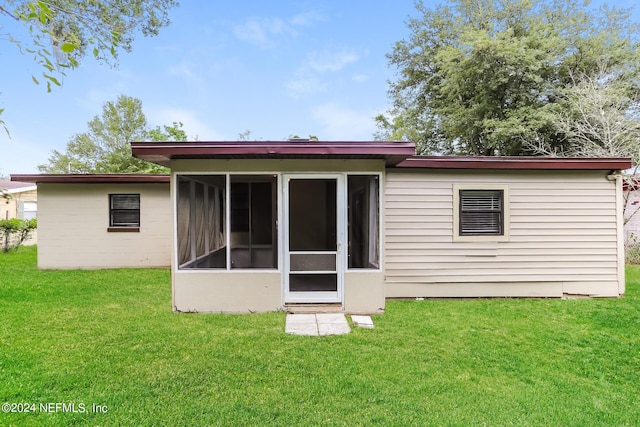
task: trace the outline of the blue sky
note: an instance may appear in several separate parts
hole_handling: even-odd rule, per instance
[[[140,99],[150,125],[154,127],[181,120],[190,139],[209,140],[236,140],[240,132],[251,131],[251,139],[282,140],[293,134],[304,136],[312,134],[326,140],[370,140],[375,129],[374,116],[388,108],[387,82],[394,74],[385,57],[395,42],[407,35],[405,20],[415,11],[412,0],[376,1],[366,0],[197,2],[185,0],[171,12],[171,25],[154,38],[137,37],[131,54],[122,53],[117,70],[88,58],[75,70],[68,72],[62,86],[47,94],[45,86],[32,84],[31,77],[42,73],[29,55],[23,55],[7,41],[0,41],[0,63],[12,65],[1,67],[0,106],[11,136],[0,133],[0,174],[37,172],[37,165],[46,162],[52,149],[63,150],[72,136],[87,130],[87,122],[102,112],[102,105],[122,94]],[[19,27],[4,27],[17,39],[22,33]]]
[[[276,0],[272,1],[254,0],[202,2],[183,0],[181,6],[171,11],[171,25],[154,38],[137,37],[131,53],[121,55],[118,68],[112,69],[88,57],[77,69],[67,73],[62,86],[47,94],[45,86],[32,84],[31,76],[43,72],[30,56],[21,54],[13,45],[0,37],[0,108],[6,109],[2,117],[11,132],[11,139],[0,131],[0,174],[37,172],[37,164],[46,163],[52,149],[63,151],[72,135],[86,131],[88,121],[101,113],[103,104],[123,94],[140,99],[151,127],[182,121],[190,140],[236,140],[241,132],[251,130],[251,139],[282,140],[293,134],[301,136],[315,135],[324,140],[371,140],[376,129],[373,117],[389,108],[387,81],[394,78],[396,71],[389,67],[385,56],[397,41],[407,37],[406,19],[416,15],[413,0],[320,0],[310,1]],[[0,35],[9,32],[18,40],[25,31],[3,19]],[[617,6],[635,6],[638,0],[617,0]],[[439,2],[425,0],[426,5]]]

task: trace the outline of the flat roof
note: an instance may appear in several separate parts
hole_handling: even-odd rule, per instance
[[[409,157],[415,154],[415,144],[410,142],[356,141],[311,141],[304,138],[284,141],[222,141],[170,142],[131,142],[133,156],[165,166],[169,166],[170,161],[176,159],[312,159],[321,158],[344,159],[384,159],[387,166],[394,166]]]
[[[631,159],[627,158],[573,158],[551,157],[471,157],[449,156],[412,156],[397,164],[396,168],[419,168],[442,169],[500,169],[511,170],[515,169],[562,170],[624,170],[632,167]]]
[[[11,174],[11,181],[27,181],[37,183],[170,183],[170,175],[166,174]]]
[[[236,142],[232,143],[198,143],[198,153],[188,157],[183,154],[172,154],[171,150],[182,152],[175,147],[182,143],[173,143],[169,146],[164,143],[135,143],[137,148],[142,150],[141,158],[158,155],[168,161],[173,158],[344,158],[384,158],[388,166],[400,169],[410,168],[425,169],[528,170],[626,170],[632,167],[631,158],[569,158],[547,157],[471,157],[449,156],[406,156],[398,154],[389,154],[388,158],[380,154],[374,154],[368,157],[364,153],[372,143],[346,143],[349,148],[360,147],[356,154],[346,154],[346,147],[337,147],[338,154],[316,154],[328,147],[320,145],[309,153],[300,154],[303,150],[300,142],[294,142],[298,147],[291,147],[289,143],[275,149],[279,154],[275,157],[258,153],[250,145],[266,149],[268,143],[254,143]],[[11,181],[26,183],[170,183],[170,175],[166,174],[11,174]],[[155,155],[153,149],[147,150],[147,144],[161,145],[170,151]],[[392,147],[406,151],[407,145]],[[338,145],[343,143],[331,143],[334,149]],[[239,144],[250,144],[239,149]],[[254,156],[243,154],[250,151]],[[385,143],[388,145],[405,143]],[[381,149],[380,144],[375,149]],[[283,151],[291,154],[282,154]]]

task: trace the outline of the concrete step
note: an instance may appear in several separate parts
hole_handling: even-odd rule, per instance
[[[323,313],[339,313],[343,311],[342,303],[313,304],[303,303],[299,303],[297,304],[286,304],[284,308],[285,312],[294,314]]]
[[[348,321],[343,313],[327,313],[305,314],[293,314],[289,313],[286,317],[285,332],[288,334],[314,336],[339,335],[347,334],[351,331]]]

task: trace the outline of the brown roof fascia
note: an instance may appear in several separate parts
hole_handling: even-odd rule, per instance
[[[11,181],[26,181],[38,183],[170,183],[170,175],[166,174],[11,174]]]
[[[203,158],[228,158],[250,156],[262,158],[285,158],[291,156],[300,156],[319,157],[326,156],[336,158],[342,156],[354,158],[361,156],[365,158],[378,157],[386,160],[387,166],[393,166],[410,156],[415,155],[415,145],[410,142],[345,141],[308,141],[255,141],[187,142],[131,142],[133,156],[167,166],[170,160],[195,156]]]
[[[535,157],[469,157],[447,156],[412,156],[396,165],[397,168],[420,168],[443,169],[502,169],[509,170],[513,169],[544,170],[623,170],[631,168],[631,159],[627,158],[579,158]]]

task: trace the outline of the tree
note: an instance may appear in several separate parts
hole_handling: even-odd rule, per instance
[[[241,141],[249,141],[252,132],[248,129],[243,132],[239,133],[238,134],[238,140]]]
[[[587,157],[630,157],[635,166],[640,165],[640,94],[623,74],[619,76],[603,71],[599,76],[593,77],[583,74],[574,78],[572,85],[560,92],[564,101],[558,104],[562,106],[555,113],[554,127],[565,136],[567,143],[560,149],[550,144],[541,136],[531,147],[540,154],[556,156]]]
[[[146,0],[126,1],[120,0],[108,1],[104,0],[84,1],[60,0],[6,0],[0,7],[0,16],[24,24],[29,31],[30,40],[16,40],[9,34],[0,34],[0,38],[12,42],[23,52],[31,54],[36,62],[43,67],[42,76],[31,76],[34,83],[46,82],[47,90],[51,91],[52,85],[59,86],[65,70],[78,67],[89,51],[95,58],[112,66],[116,65],[120,51],[130,52],[135,35],[140,31],[145,36],[153,36],[158,34],[159,30],[169,24],[168,11],[179,4],[173,0]]]
[[[541,137],[552,146],[561,150],[567,143],[567,136],[553,123],[564,100],[561,92],[572,83],[571,76],[577,73],[593,76],[598,73],[598,64],[604,62],[613,73],[625,73],[637,89],[640,81],[640,60],[637,37],[640,33],[637,25],[629,21],[629,11],[617,9],[592,10],[586,1],[572,0],[449,0],[431,10],[419,1],[416,6],[421,16],[409,20],[410,38],[398,42],[388,57],[390,64],[399,69],[399,80],[390,83],[389,93],[394,105],[387,115],[378,116],[379,138],[415,141],[420,152],[471,155],[516,155],[533,154],[529,143]]]
[[[549,142],[542,136],[529,145],[535,153],[550,156],[589,157],[624,157],[632,159],[633,169],[623,176],[627,187],[634,192],[640,190],[639,180],[636,175],[640,164],[640,93],[626,74],[613,72],[601,63],[599,75],[591,76],[581,73],[572,76],[572,84],[561,92],[562,99],[561,106],[555,113],[554,127],[566,137],[567,143],[560,149]],[[623,207],[625,224],[640,211],[640,206],[631,204],[630,191],[624,194]]]
[[[130,141],[186,141],[186,134],[182,129],[182,122],[173,122],[172,126],[157,127],[153,129],[148,129],[147,121],[142,109],[142,104],[140,100],[128,96],[120,95],[116,102],[108,102],[103,105],[102,115],[94,117],[88,124],[89,131],[74,135],[68,143],[64,153],[54,150],[48,160],[48,164],[39,165],[38,169],[42,172],[49,173],[163,173],[168,172],[166,168],[132,157],[130,146]]]

